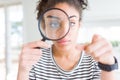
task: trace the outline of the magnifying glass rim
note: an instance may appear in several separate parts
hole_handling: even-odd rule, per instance
[[[68,33],[70,29],[70,22],[68,14],[63,10],[59,8],[49,8],[45,10],[40,16],[38,20],[38,27],[39,31],[42,36],[44,40],[49,40],[56,41],[61,39],[65,37]],[[45,36],[42,32],[40,28],[41,26],[40,25],[40,21],[41,21],[44,14],[48,11],[50,10],[59,10],[65,13],[65,14],[68,18],[69,24],[69,28],[67,33],[62,37],[58,39],[51,39]]]

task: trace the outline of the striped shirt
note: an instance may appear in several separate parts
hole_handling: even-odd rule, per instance
[[[34,66],[33,64],[33,68],[30,71],[29,76],[29,80],[100,80],[100,69],[98,67],[97,62],[94,61],[91,56],[86,55],[84,51],[83,51],[78,63],[71,71],[66,71],[60,68],[56,63],[53,57],[52,53],[52,49],[50,48],[46,49],[42,49],[42,55],[39,60]]]

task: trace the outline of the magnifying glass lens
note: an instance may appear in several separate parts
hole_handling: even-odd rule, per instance
[[[43,37],[44,37],[50,40],[58,40],[64,37],[69,31],[69,27],[70,29],[69,24],[69,20],[68,16],[63,10],[57,9],[52,9],[48,10],[40,17],[39,24],[38,23],[40,31]]]

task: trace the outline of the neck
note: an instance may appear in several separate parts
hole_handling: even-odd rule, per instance
[[[71,59],[69,60],[79,58],[81,51],[76,49],[76,47],[74,46],[69,49],[61,49],[60,47],[60,49],[53,45],[53,56],[56,57],[62,58]]]

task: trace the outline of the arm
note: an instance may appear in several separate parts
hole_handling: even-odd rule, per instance
[[[19,65],[18,72],[17,80],[29,80],[29,72],[32,68],[32,65],[36,63],[39,59],[42,53],[40,49],[36,49],[35,47],[49,48],[50,46],[44,42],[42,41],[37,41],[29,43],[25,45],[24,44],[22,51],[20,55],[19,61]]]
[[[113,54],[113,50],[112,52],[113,49],[111,44],[109,43],[108,42],[108,41],[103,38],[102,37],[98,35],[94,35],[91,43],[86,46],[85,49],[85,50],[87,54],[92,56],[94,60],[103,64],[108,65],[112,65],[116,62],[115,61]],[[102,70],[101,73],[101,80],[115,80],[115,76],[114,71],[108,71]]]
[[[114,56],[114,63],[112,64],[107,65],[99,63],[98,62],[99,69],[100,67],[102,71],[101,74],[101,79],[103,80],[107,80],[107,79],[111,80],[115,80],[115,74],[114,70],[117,69],[118,69],[118,63],[116,58]]]
[[[109,72],[105,71],[102,70],[101,75],[101,80],[117,80],[115,79],[115,75],[114,71]]]

